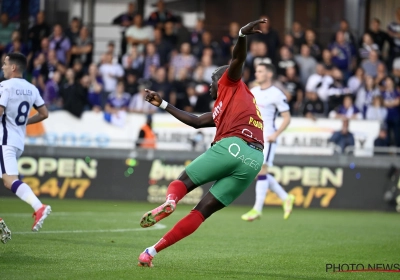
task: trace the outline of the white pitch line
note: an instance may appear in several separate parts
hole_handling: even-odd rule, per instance
[[[22,232],[12,232],[12,235],[17,234],[25,235],[28,234],[55,234],[76,233],[97,233],[118,232],[127,232],[140,231],[157,230],[166,228],[166,225],[161,224],[157,224],[152,227],[148,228],[144,228],[124,229],[119,229],[99,230],[78,230],[58,231],[44,231],[34,232],[30,231]]]

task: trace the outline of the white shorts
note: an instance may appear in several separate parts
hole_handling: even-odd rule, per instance
[[[265,142],[264,147],[263,153],[264,155],[264,164],[271,167],[272,165],[273,167],[273,163],[275,152],[275,148],[276,150],[277,143],[273,142],[274,143]]]
[[[0,178],[2,178],[2,174],[13,175],[17,175],[19,174],[18,169],[18,165],[17,161],[21,155],[23,151],[17,148],[12,146],[3,145],[1,146],[0,147],[0,167],[1,171]]]

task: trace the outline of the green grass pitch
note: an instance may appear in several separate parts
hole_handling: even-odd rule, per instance
[[[32,223],[30,207],[18,199],[0,198],[0,215],[6,222],[12,232],[12,240],[5,245],[0,243],[0,279],[151,279],[210,279],[399,279],[400,273],[367,272],[355,273],[334,273],[325,271],[326,263],[354,263],[359,264],[400,263],[400,214],[319,209],[295,209],[289,220],[283,221],[281,208],[265,208],[262,219],[252,222],[244,222],[239,217],[250,208],[231,206],[210,217],[194,234],[158,254],[153,260],[154,268],[137,267],[137,257],[145,247],[152,245],[180,219],[189,212],[192,206],[178,205],[177,211],[152,230],[141,230],[138,223],[142,214],[155,206],[147,203],[108,201],[67,200],[42,200],[53,207],[53,212],[45,222],[42,230],[36,234],[30,231]]]

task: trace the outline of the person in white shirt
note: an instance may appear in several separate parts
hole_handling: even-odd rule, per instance
[[[119,64],[113,64],[112,61],[113,58],[111,54],[107,53],[104,56],[104,62],[99,68],[99,72],[102,76],[104,83],[104,89],[107,94],[108,94],[116,90],[118,79],[123,77],[124,73],[124,71],[121,65]]]
[[[277,139],[280,134],[286,129],[290,122],[290,109],[285,94],[273,85],[276,72],[275,67],[271,64],[260,63],[256,68],[255,77],[259,85],[251,89],[262,117],[264,126],[264,163],[258,176],[256,186],[256,200],[252,209],[247,213],[241,216],[242,220],[251,221],[261,217],[265,197],[269,188],[276,193],[283,202],[284,214],[284,219],[288,218],[291,212],[295,197],[284,190],[272,175],[268,174],[268,166],[272,166],[275,152]],[[283,119],[282,123],[277,130],[275,126],[275,121],[278,111]]]
[[[143,26],[143,20],[142,15],[138,14],[137,13],[134,17],[133,21],[133,25],[127,29],[125,35],[127,42],[127,52],[130,53],[130,47],[136,45],[139,53],[143,53],[145,44],[146,44],[151,41],[154,41],[154,31],[152,26]]]
[[[26,125],[40,122],[48,117],[48,111],[42,98],[39,93],[38,89],[30,83],[23,79],[22,74],[25,70],[27,66],[27,59],[23,54],[17,53],[10,53],[5,57],[2,68],[6,80],[0,83],[0,114],[2,121],[2,128],[0,128],[0,139],[1,143],[0,152],[0,175],[6,188],[9,189],[21,199],[31,205],[34,210],[35,219],[32,230],[37,231],[41,228],[44,221],[51,212],[51,206],[42,204],[29,186],[18,178],[19,173],[17,161],[24,149],[25,136],[26,132]],[[38,113],[28,118],[32,106],[35,107]]]

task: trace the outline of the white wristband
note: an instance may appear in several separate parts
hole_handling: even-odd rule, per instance
[[[164,100],[163,100],[159,107],[160,108],[165,110],[168,104],[168,102]]]
[[[247,35],[242,34],[241,29],[239,31],[239,37],[245,37]]]

